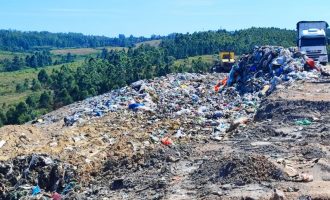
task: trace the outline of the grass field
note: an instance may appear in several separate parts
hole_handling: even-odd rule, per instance
[[[100,54],[103,48],[105,48],[109,51],[113,50],[118,51],[125,50],[126,51],[129,49],[126,47],[114,47],[109,46],[105,47],[99,47],[95,49],[99,50]]]
[[[191,64],[193,60],[197,60],[200,57],[201,57],[203,62],[209,63],[212,64],[214,60],[214,55],[201,55],[203,56],[198,56],[190,57],[188,59],[188,65],[192,65]],[[184,64],[185,60],[186,59],[178,59],[180,60],[176,60],[174,63],[175,66],[180,66],[178,65]]]
[[[149,45],[153,47],[158,47],[160,45],[161,41],[162,40],[149,40],[151,41],[147,41],[135,44],[135,48],[137,48],[142,45],[145,44]]]
[[[4,51],[0,51],[0,60],[6,59],[6,58],[10,60],[12,60],[16,55],[20,57],[25,57],[27,55],[31,55],[28,53],[24,53],[14,52]]]
[[[85,55],[96,54],[100,52],[99,50],[91,48],[79,48],[75,49],[63,49],[51,50],[50,52],[55,55],[66,55],[67,53],[71,53],[73,55]]]
[[[23,100],[28,96],[33,93],[35,93],[30,90],[24,91],[26,92],[18,93],[16,91],[16,85],[19,83],[24,83],[25,79],[29,79],[30,84],[33,78],[37,79],[37,76],[41,68],[37,68],[39,69],[28,69],[12,72],[1,72],[0,75],[0,107],[4,102],[8,105],[17,103]],[[54,65],[56,66],[52,66],[44,67],[44,68],[48,73],[50,75],[53,69],[58,69],[63,65]],[[83,64],[83,61],[79,61],[71,63],[65,65],[67,65],[74,69]]]
[[[120,50],[124,49],[127,50],[127,48],[123,47],[100,47],[96,48],[77,48],[63,49],[59,49],[51,50],[50,52],[54,55],[66,55],[67,53],[71,53],[72,55],[83,56],[88,56],[95,55],[101,53],[102,49],[105,48],[109,51],[112,50]]]

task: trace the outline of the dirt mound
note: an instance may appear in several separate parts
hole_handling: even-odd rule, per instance
[[[201,182],[205,181],[206,176],[212,183],[220,182],[222,184],[227,184],[229,183],[237,185],[243,185],[253,183],[258,183],[262,181],[281,180],[285,179],[284,173],[276,166],[265,157],[260,155],[252,155],[246,154],[234,155],[232,154],[222,158],[212,159],[204,162],[196,172],[192,175],[193,179],[198,180],[205,179]]]

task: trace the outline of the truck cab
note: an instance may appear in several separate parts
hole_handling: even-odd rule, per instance
[[[319,62],[324,65],[327,64],[328,60],[327,48],[328,40],[326,35],[326,31],[328,27],[327,23],[323,21],[301,21],[303,22],[298,22],[297,27],[298,36],[297,43],[299,50],[299,51],[306,52],[307,56]]]

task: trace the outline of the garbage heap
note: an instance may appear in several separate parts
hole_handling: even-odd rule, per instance
[[[104,161],[109,159],[108,155],[116,154],[116,157],[132,158],[145,149],[155,149],[160,147],[209,140],[221,141],[230,136],[228,133],[243,127],[252,120],[263,96],[274,90],[281,84],[288,84],[296,80],[319,79],[323,70],[318,64],[313,62],[300,53],[293,50],[280,47],[264,46],[266,47],[255,48],[252,54],[244,55],[228,74],[171,74],[151,80],[142,80],[117,90],[70,105],[48,114],[32,126],[45,126],[47,131],[39,137],[46,137],[41,141],[46,141],[48,136],[50,141],[41,143],[31,140],[26,144],[19,142],[20,147],[16,149],[19,135],[10,133],[10,137],[3,137],[8,133],[0,131],[0,141],[4,141],[0,148],[0,155],[7,155],[9,159],[0,163],[0,199],[18,199],[23,196],[46,195],[55,199],[74,199],[65,195],[80,193],[75,180],[88,179],[90,174],[85,166],[102,166]],[[50,123],[55,123],[61,137],[53,138]],[[33,159],[28,152],[41,152],[46,154]],[[59,160],[51,159],[56,156],[54,152],[61,152]],[[65,127],[57,126],[61,121]],[[216,88],[219,93],[215,92],[213,87],[217,84]],[[111,113],[116,121],[111,120]],[[70,163],[75,166],[70,166],[66,163]],[[17,155],[29,155],[21,157]],[[101,169],[92,169],[96,171]]]
[[[236,90],[241,94],[258,92],[260,97],[270,93],[275,90],[277,85],[282,84],[289,84],[296,80],[304,80],[319,79],[321,74],[326,75],[330,75],[322,67],[320,64],[309,58],[304,53],[297,51],[297,48],[289,48],[289,49],[278,46],[265,46],[261,47],[255,47],[253,53],[244,55],[240,59],[237,64],[235,64],[226,78],[219,82],[215,88],[217,92],[226,87],[235,86]]]
[[[240,95],[249,93],[253,96],[261,97],[269,94],[276,89],[277,86],[281,84],[287,85],[296,80],[318,80],[322,74],[329,75],[318,62],[315,62],[304,54],[298,51],[294,48],[285,48],[278,46],[265,46],[261,47],[256,47],[251,54],[242,55],[237,64],[234,65],[228,76],[224,77],[215,87],[215,91],[235,96],[236,92]],[[161,97],[168,83],[180,85],[181,81],[185,81],[186,76],[199,76],[195,74],[179,74],[177,75],[168,75],[166,80],[162,83],[157,83],[163,78],[157,78],[152,81],[141,80],[134,83],[129,87],[125,87],[111,92],[95,98],[90,98],[82,102],[78,110],[76,107],[70,108],[75,112],[68,113],[64,118],[65,125],[70,126],[78,122],[80,123],[91,118],[101,117],[108,112],[114,112],[127,108],[134,111],[139,110],[143,110],[151,112],[157,112],[159,102],[167,103],[168,97],[174,99],[182,95],[190,95],[193,104],[199,101],[198,94],[191,93],[191,84],[183,85],[181,89],[185,90],[183,94],[167,93],[162,99]],[[184,109],[177,113],[178,114],[190,111]],[[170,103],[164,106],[170,107],[174,105]],[[163,88],[157,88],[158,84]],[[201,106],[200,111],[204,109]],[[45,118],[47,122],[47,114]]]

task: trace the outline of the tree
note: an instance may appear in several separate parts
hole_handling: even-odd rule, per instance
[[[38,67],[38,63],[37,58],[35,55],[32,55],[29,61],[29,65],[27,65],[31,67],[34,68]]]
[[[6,125],[6,120],[7,122],[6,117],[3,111],[1,109],[0,112],[0,127],[4,125],[5,123]]]
[[[18,115],[26,113],[28,111],[28,107],[26,103],[24,102],[20,102],[16,107],[16,112]]]
[[[73,55],[69,52],[70,53],[67,53],[66,57],[66,61],[64,62],[69,63],[74,61],[74,56],[71,56]]]
[[[39,73],[38,74],[38,79],[40,82],[40,83],[44,84],[44,85],[48,83],[49,79],[49,75],[47,73],[45,69],[41,69]]]
[[[14,56],[14,57],[10,65],[6,66],[6,71],[15,71],[20,70],[23,66],[22,60],[17,56]]]
[[[7,124],[15,124],[17,123],[17,119],[16,112],[14,107],[11,107],[7,110],[6,114]]]
[[[29,87],[29,79],[25,78],[24,80],[24,84],[23,85],[26,91]]]
[[[29,112],[27,104],[25,102],[21,102],[16,106],[15,113],[15,117],[18,124],[21,124],[30,120],[31,120],[31,117],[29,113],[28,114],[28,110]]]
[[[42,93],[39,99],[39,107],[43,108],[50,109],[52,104],[52,98],[50,94],[51,93],[49,93],[45,91],[45,92]]]
[[[3,69],[6,71],[11,71],[11,61],[7,58],[6,58],[2,61],[3,65],[2,63],[3,67]]]
[[[82,100],[81,99],[81,97],[80,90],[78,86],[79,85],[74,85],[71,91],[70,90],[70,95],[74,101]]]
[[[28,96],[26,100],[25,101],[27,105],[31,108],[35,108],[37,103],[36,102],[35,98],[31,97],[33,96]]]
[[[38,91],[42,88],[40,82],[38,80],[34,79],[33,78],[32,83],[31,90],[36,91]]]
[[[24,85],[20,83],[19,82],[16,86],[16,91],[17,93],[21,93],[25,91]]]
[[[23,64],[18,56],[14,56],[13,60],[12,61],[12,66],[11,64],[12,71],[20,70],[22,68]]]
[[[55,99],[56,105],[56,107],[60,107],[66,105],[67,105],[73,102],[73,100],[71,96],[70,96],[68,92],[65,88],[61,90],[58,95],[57,94]]]
[[[105,48],[103,48],[101,54],[101,59],[106,59],[108,54],[108,50]]]

